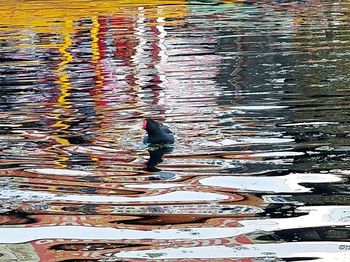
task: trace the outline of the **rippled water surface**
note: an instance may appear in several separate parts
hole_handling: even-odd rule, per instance
[[[349,126],[350,104],[350,1],[251,1],[189,0],[139,1],[135,0],[75,1],[56,0],[9,1],[1,0],[0,5],[0,186],[0,261],[231,261],[242,262],[265,261],[350,261],[350,130]],[[144,145],[142,123],[145,118],[157,119],[175,132],[175,145]]]

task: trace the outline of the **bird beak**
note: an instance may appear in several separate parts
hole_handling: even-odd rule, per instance
[[[147,120],[144,120],[143,122],[142,129],[146,130],[147,126]]]

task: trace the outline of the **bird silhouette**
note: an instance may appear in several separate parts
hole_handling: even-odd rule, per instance
[[[152,119],[148,118],[144,120],[142,128],[146,130],[147,134],[144,138],[143,142],[146,144],[162,144],[166,143],[169,144],[173,144],[175,141],[174,135],[172,131],[166,126]]]

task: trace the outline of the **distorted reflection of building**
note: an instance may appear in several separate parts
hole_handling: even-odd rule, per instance
[[[184,247],[195,247],[208,245],[210,241],[205,239],[195,239],[181,240],[153,239],[97,240],[80,239],[40,239],[23,244],[7,244],[6,247],[0,244],[1,251],[12,257],[20,257],[23,261],[40,257],[40,261],[54,261],[66,259],[75,259],[81,257],[88,259],[102,259],[107,252],[111,252],[116,253],[121,251],[164,248],[173,246],[176,243]],[[239,226],[240,218],[236,219],[231,218],[227,219],[203,217],[202,218],[192,214],[193,215],[187,215],[182,218],[169,215],[153,216],[116,216],[106,215],[102,216],[60,215],[28,215],[32,220],[35,219],[35,223],[29,221],[26,227],[33,227],[35,228],[47,226],[70,226],[93,227],[107,227],[123,229],[127,230],[132,229],[140,232],[144,231],[161,229],[160,225],[173,224],[171,228],[180,230],[185,230],[190,227],[194,227],[203,226],[203,227],[224,226],[234,227]],[[242,244],[251,243],[250,239],[244,236],[239,236],[234,238],[219,239],[215,241],[234,244]],[[62,250],[66,252],[57,252]],[[17,249],[16,247],[22,247]],[[16,226],[16,224],[11,225]]]
[[[171,221],[171,215],[163,213],[160,217],[150,217],[135,215],[131,216],[121,215],[116,216],[110,215],[99,216],[79,215],[30,215],[36,222],[25,227],[21,226],[22,231],[35,231],[40,228],[44,229],[49,227],[57,231],[57,236],[50,239],[36,239],[27,243],[27,248],[33,248],[33,253],[50,261],[60,258],[73,259],[79,256],[98,259],[111,255],[116,258],[122,253],[128,257],[133,257],[132,251],[147,252],[156,252],[163,249],[176,249],[180,250],[194,248],[212,248],[216,246],[248,248],[255,244],[287,243],[299,241],[306,244],[317,240],[321,244],[328,244],[331,240],[337,247],[347,250],[348,245],[343,246],[341,241],[346,241],[349,235],[345,220],[349,211],[347,207],[329,206],[331,207],[320,207],[302,208],[298,211],[301,216],[281,219],[242,219],[242,217],[235,217],[222,215],[213,217],[209,216],[196,220],[185,219],[198,216],[192,214],[184,217],[183,223],[173,224],[177,220]],[[98,236],[95,240],[61,237],[70,235],[70,231],[64,230],[67,226],[72,230],[90,231],[89,236],[95,231]],[[98,234],[98,230],[106,230],[115,235],[115,240],[104,239],[105,235]],[[22,250],[12,250],[13,255],[22,255]],[[8,244],[8,248],[14,249],[21,244]],[[257,256],[246,252],[243,257],[249,258]],[[120,231],[126,234],[133,234],[131,238],[120,235]],[[280,250],[274,254],[283,257],[284,253]],[[231,253],[225,258],[230,258],[235,255]],[[167,221],[173,225],[163,226]],[[67,252],[54,252],[58,250],[64,250]],[[209,230],[213,234],[207,235]],[[214,256],[221,257],[218,253]],[[144,237],[146,233],[150,237]],[[20,239],[21,235],[15,238]]]

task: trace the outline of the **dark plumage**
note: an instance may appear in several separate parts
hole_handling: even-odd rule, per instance
[[[174,143],[175,139],[174,140],[174,135],[170,130],[169,128],[154,120],[149,118],[148,118],[144,120],[142,128],[146,130],[147,134],[142,142],[150,144],[155,144],[170,143],[170,144]]]

